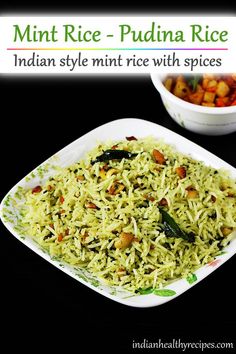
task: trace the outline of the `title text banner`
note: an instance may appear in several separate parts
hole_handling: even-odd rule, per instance
[[[0,48],[0,73],[29,74],[42,74],[115,73],[147,73],[155,71],[162,73],[217,73],[236,72],[236,17],[175,17],[149,16],[141,17],[111,16],[102,17],[98,16],[58,17],[40,16],[2,17],[0,19],[0,31],[1,35]]]

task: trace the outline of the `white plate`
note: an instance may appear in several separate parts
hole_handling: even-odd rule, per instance
[[[118,140],[122,140],[127,136],[133,135],[137,137],[153,136],[157,138],[162,138],[165,142],[175,146],[181,152],[188,154],[190,151],[192,157],[216,168],[226,168],[231,174],[233,178],[236,178],[236,169],[209,152],[179,135],[159,125],[144,120],[128,118],[130,119],[124,119],[116,120],[101,126],[84,135],[51,157],[13,187],[3,200],[0,209],[0,215],[4,224],[11,233],[19,240],[39,255],[55,266],[85,285],[99,293],[113,300],[130,306],[139,307],[150,307],[159,305],[171,300],[178,296],[206,277],[225,262],[236,253],[236,238],[233,239],[228,246],[224,249],[225,253],[209,264],[202,267],[195,272],[191,279],[181,279],[172,283],[156,294],[140,295],[134,295],[120,288],[106,286],[98,279],[85,270],[70,266],[56,259],[51,259],[49,255],[36,243],[29,237],[22,236],[23,231],[19,226],[17,220],[20,218],[19,211],[16,206],[17,196],[17,191],[19,187],[30,188],[42,183],[50,176],[55,174],[55,166],[67,166],[77,161],[83,157],[87,151],[96,145],[97,141]]]

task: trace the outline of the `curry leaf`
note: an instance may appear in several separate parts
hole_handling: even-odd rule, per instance
[[[162,216],[163,231],[164,231],[167,237],[173,237],[182,238],[187,241],[190,242],[194,242],[195,238],[195,235],[192,233],[187,233],[181,229],[177,223],[175,221],[163,208],[159,207],[159,210]]]
[[[132,153],[128,151],[124,150],[115,150],[109,149],[105,151],[101,154],[102,155],[97,156],[95,160],[91,162],[93,164],[97,162],[107,162],[107,161],[115,159],[120,160],[124,158],[126,159],[130,159],[138,155],[136,154],[138,153]]]

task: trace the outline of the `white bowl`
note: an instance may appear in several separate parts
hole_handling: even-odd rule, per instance
[[[152,73],[151,78],[154,85],[160,94],[164,105],[167,111],[170,115],[178,124],[187,129],[196,133],[207,135],[225,135],[236,131],[236,106],[226,107],[205,107],[189,103],[177,97],[168,91],[163,84],[163,81],[166,75]]]
[[[20,241],[40,256],[59,269],[88,287],[104,296],[120,303],[135,307],[150,307],[160,305],[175,298],[191,288],[210,274],[236,253],[236,231],[233,239],[217,259],[200,268],[189,278],[176,280],[163,289],[160,289],[154,293],[139,295],[135,295],[119,287],[108,286],[99,280],[96,276],[91,274],[85,269],[71,266],[56,258],[51,258],[47,252],[28,235],[25,235],[25,231],[20,222],[21,216],[18,204],[24,202],[19,195],[19,187],[28,189],[32,188],[36,185],[44,183],[50,176],[55,175],[57,166],[63,167],[68,166],[76,162],[80,159],[100,141],[115,140],[123,140],[127,135],[131,136],[133,135],[138,138],[152,135],[156,138],[162,139],[168,144],[174,145],[178,151],[187,154],[191,151],[191,156],[195,159],[203,161],[207,165],[217,168],[223,168],[229,171],[233,178],[236,178],[236,169],[225,162],[199,146],[177,134],[163,127],[151,122],[139,119],[119,119],[101,126],[91,131],[67,146],[44,162],[15,185],[4,198],[0,206],[0,216],[7,229]]]

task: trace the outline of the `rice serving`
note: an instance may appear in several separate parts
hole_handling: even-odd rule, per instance
[[[217,170],[178,152],[172,147],[159,140],[150,137],[136,140],[132,136],[128,140],[102,143],[92,150],[85,159],[71,166],[62,169],[42,186],[37,186],[31,190],[24,191],[26,200],[23,221],[28,233],[53,257],[57,257],[73,266],[84,267],[110,285],[119,285],[133,292],[151,287],[159,288],[177,279],[186,277],[198,268],[214,259],[231,239],[233,230],[236,226],[236,182],[229,177],[225,171]],[[164,220],[164,212],[173,219],[185,235],[191,235],[192,240],[176,236],[167,230]],[[114,158],[111,151],[116,151],[116,157],[119,151],[124,151],[119,158]],[[110,151],[110,159],[101,158],[106,151]]]

